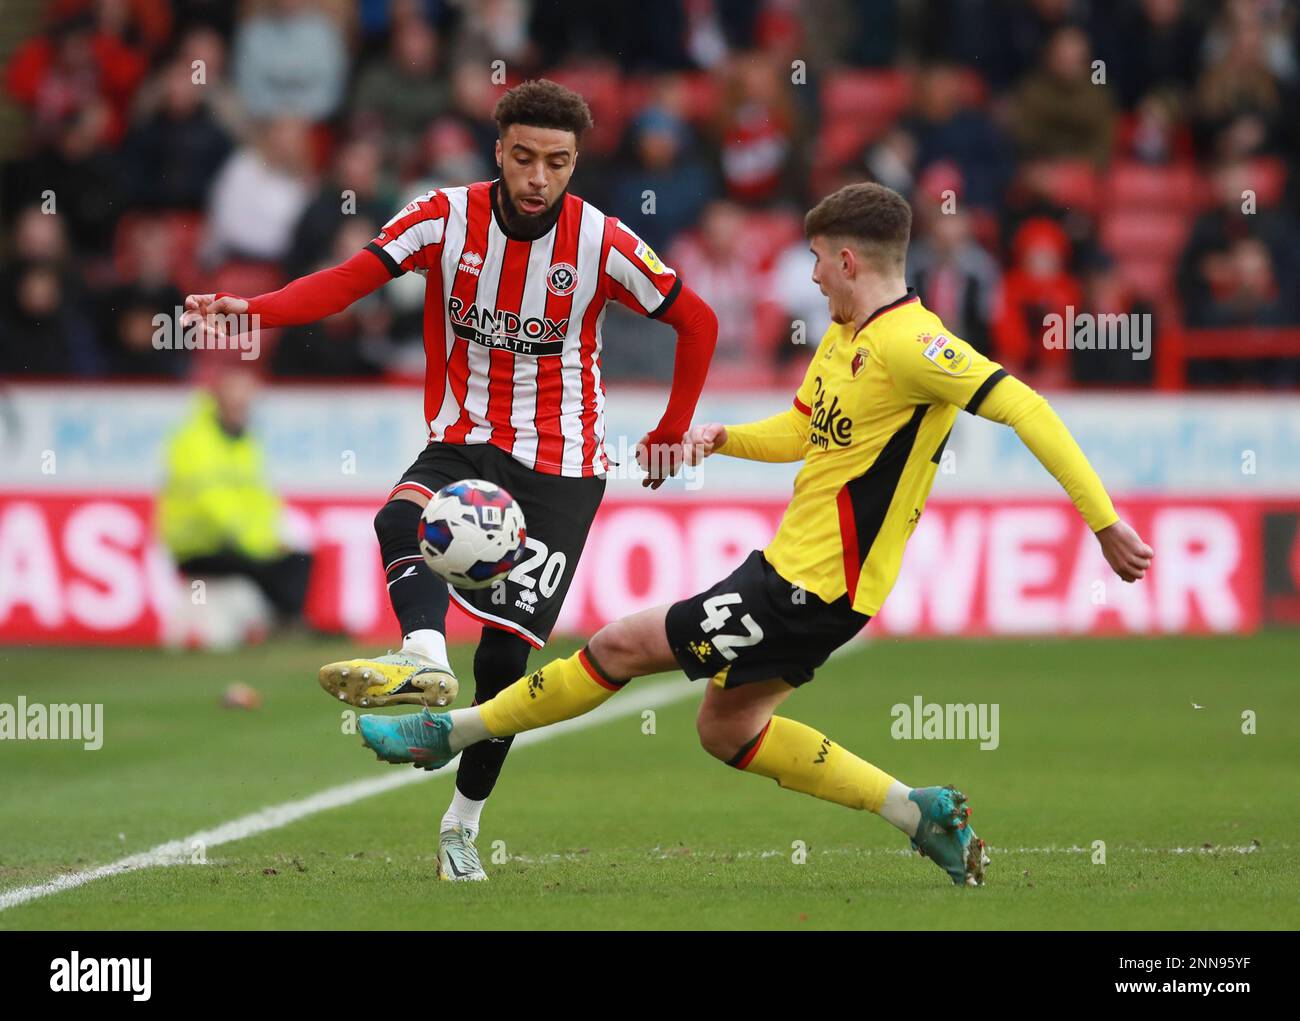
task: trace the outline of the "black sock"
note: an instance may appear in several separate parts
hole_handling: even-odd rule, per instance
[[[416,630],[434,629],[445,633],[445,622],[449,601],[446,583],[435,575],[424,561],[418,546],[418,524],[422,511],[420,506],[409,500],[394,499],[387,502],[376,515],[374,522],[386,575],[388,595],[404,635]]]
[[[474,666],[476,704],[491,698],[526,673],[528,657],[532,647],[523,639],[506,631],[484,627],[475,655]],[[487,739],[462,750],[457,776],[456,788],[463,796],[476,801],[486,799],[494,788],[513,741],[513,737]]]

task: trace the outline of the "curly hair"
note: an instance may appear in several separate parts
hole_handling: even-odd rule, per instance
[[[495,106],[493,115],[502,136],[511,124],[571,131],[579,142],[593,124],[590,109],[581,95],[551,80],[543,78],[523,82],[503,94]]]

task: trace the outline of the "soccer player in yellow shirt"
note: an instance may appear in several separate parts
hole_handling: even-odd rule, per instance
[[[1154,552],[1116,513],[1102,484],[1062,422],[1041,396],[948,331],[903,282],[912,211],[900,194],[877,184],[853,184],[826,197],[806,216],[805,229],[816,261],[813,278],[828,299],[831,321],[789,409],[754,424],[693,426],[683,438],[683,460],[693,465],[714,453],[762,461],[804,462],[776,537],[717,585],[687,600],[641,611],[605,626],[575,655],[548,663],[480,705],[441,713],[362,717],[359,726],[365,744],[386,761],[437,769],[468,745],[566,720],[596,708],[634,678],[680,667],[692,679],[709,678],[698,719],[699,740],[709,753],[737,769],[772,778],[781,786],[879,815],[900,829],[957,884],[980,885],[988,855],[969,825],[965,796],[951,786],[911,788],[806,725],[774,713],[783,701],[876,614],[897,577],[905,544],[916,526],[959,409],[1008,425],[1060,483],[1095,534],[1110,567],[1127,583],[1143,578]]]

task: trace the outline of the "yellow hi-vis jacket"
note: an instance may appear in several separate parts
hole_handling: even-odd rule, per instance
[[[281,502],[265,481],[261,447],[247,430],[239,437],[232,437],[220,427],[214,398],[203,393],[191,415],[169,441],[166,450],[166,477],[157,508],[158,527],[164,543],[177,561],[232,548],[256,559],[276,555],[282,547],[279,536]]]

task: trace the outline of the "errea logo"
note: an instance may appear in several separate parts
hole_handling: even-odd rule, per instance
[[[471,251],[462,254],[458,268],[458,272],[463,272],[476,277],[480,276],[483,257],[481,254]]]

